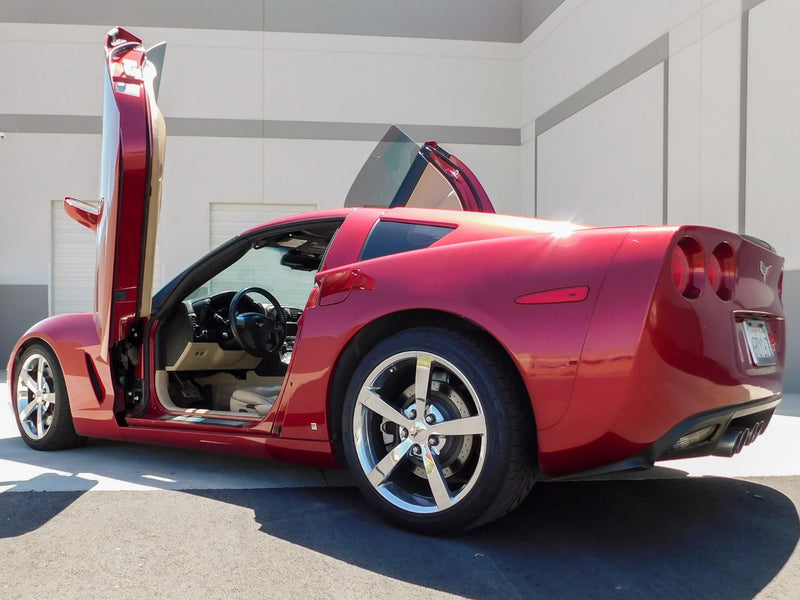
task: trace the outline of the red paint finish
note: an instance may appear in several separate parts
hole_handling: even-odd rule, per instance
[[[477,212],[494,213],[494,208],[484,188],[476,176],[464,163],[454,156],[442,150],[436,142],[427,142],[421,151],[449,182],[461,200],[464,210]]]
[[[64,202],[65,212],[74,220],[94,232],[96,231],[101,218],[103,205],[99,203],[95,205],[70,197],[65,197]]]
[[[119,430],[113,417],[114,393],[114,388],[108,364],[103,358],[95,324],[95,316],[90,313],[51,316],[36,324],[17,342],[8,364],[9,381],[12,387],[16,385],[13,376],[16,360],[30,343],[43,342],[52,348],[59,360],[64,375],[76,432],[90,437],[119,438]],[[98,402],[90,381],[87,363],[87,355],[92,362],[105,394]]]
[[[338,226],[307,302],[281,393],[269,414],[262,418],[229,413],[208,423],[173,420],[180,412],[157,396],[156,363],[160,330],[171,315],[165,314],[191,291],[172,288],[177,299],[167,296],[165,313],[139,319],[145,334],[137,367],[131,371],[146,401],[132,409],[120,377],[116,382],[110,365],[113,345],[131,332],[138,318],[150,176],[150,107],[139,70],[145,56],[138,39],[122,30],[107,39],[107,92],[104,116],[102,196],[97,212],[68,201],[68,213],[98,234],[97,292],[94,313],[54,317],[35,324],[15,346],[8,366],[12,389],[15,363],[27,345],[38,341],[53,347],[64,372],[76,429],[81,434],[333,466],[336,462],[331,446],[342,420],[333,382],[340,373],[346,382],[353,368],[343,358],[378,331],[382,339],[424,317],[426,323],[459,324],[491,335],[516,369],[534,415],[539,466],[545,475],[558,476],[612,466],[652,447],[679,423],[707,411],[780,396],[786,347],[781,290],[783,258],[731,232],[703,227],[625,227],[595,228],[494,214],[484,189],[465,165],[433,144],[427,144],[427,160],[444,174],[468,211],[444,211],[419,208],[348,208],[291,216],[253,228],[205,259],[211,265],[226,252],[278,232]],[[451,230],[426,247],[359,261],[364,243],[380,220],[439,226]],[[763,321],[776,355],[776,365],[757,367],[750,358],[743,326],[745,318]],[[189,279],[205,262],[186,270]],[[100,382],[92,386],[91,372]]]
[[[316,464],[333,464],[329,442],[341,416],[330,413],[332,380],[340,357],[357,334],[382,318],[424,310],[457,316],[488,332],[506,351],[519,372],[531,401],[537,425],[539,460],[543,472],[553,477],[599,467],[628,458],[651,444],[682,420],[704,411],[780,393],[785,343],[781,302],[776,292],[782,260],[768,251],[731,233],[705,228],[658,227],[578,229],[566,236],[545,231],[548,223],[524,218],[403,208],[348,210],[317,279],[324,287],[326,278],[344,272],[346,297],[332,304],[310,303],[305,312],[284,388],[274,411],[263,420],[233,431],[155,421],[167,412],[155,402],[123,430],[125,439],[299,460]],[[79,432],[104,437],[121,437],[112,415],[110,398],[99,404],[94,402],[83,356],[90,353],[106,390],[114,389],[107,364],[101,359],[92,314],[57,317],[35,326],[24,339],[39,337],[52,344],[65,368]],[[732,246],[739,265],[734,297],[725,302],[708,286],[697,299],[685,298],[675,286],[670,262],[678,240],[688,233],[710,248],[724,241]],[[429,224],[437,219],[455,229],[430,248],[344,264],[357,256],[373,224],[381,217]],[[779,365],[759,369],[750,365],[736,310],[760,311],[767,315]],[[586,290],[586,298],[578,303],[518,304],[515,299],[535,293],[537,286],[546,296],[553,290]],[[280,221],[281,225],[320,219],[314,213]],[[764,280],[758,268],[766,260],[775,266]]]
[[[519,305],[513,300],[530,291],[534,282],[547,290],[581,282],[589,284],[590,289],[600,289],[606,269],[628,229],[581,230],[566,238],[548,234],[530,235],[531,219],[440,212],[443,219],[462,226],[427,250],[383,257],[361,262],[361,272],[376,281],[374,290],[353,291],[345,303],[318,307],[304,314],[303,330],[289,374],[292,390],[285,390],[278,421],[283,420],[283,435],[309,437],[309,422],[322,418],[317,398],[327,396],[332,372],[330,366],[341,354],[349,342],[365,325],[392,314],[425,309],[460,316],[480,326],[506,347],[521,372],[531,375],[524,380],[532,397],[544,399],[534,407],[538,425],[543,428],[558,420],[567,406],[593,302],[558,305]],[[392,219],[403,217],[410,222],[429,223],[438,211],[415,209],[394,209]],[[328,435],[322,424],[316,434],[321,439]],[[474,231],[479,241],[462,243]],[[594,250],[586,253],[584,242],[591,240]],[[424,276],[418,276],[420,261],[424,262]],[[564,263],[577,265],[570,271],[561,268]],[[479,240],[492,231],[497,238]]]
[[[111,311],[109,319],[109,333],[103,338],[112,343],[127,335],[129,327],[123,327],[121,323],[131,323],[137,311],[142,262],[142,251],[146,209],[150,194],[149,185],[149,128],[150,114],[142,71],[146,55],[141,46],[141,40],[122,29],[116,37],[109,35],[106,42],[106,53],[110,80],[114,102],[119,113],[120,153],[117,171],[121,168],[116,193],[117,205],[110,210],[117,219],[108,221],[106,235],[107,243],[113,246],[113,283],[111,287]]]
[[[541,464],[546,473],[556,475],[589,469],[625,459],[655,442],[673,426],[696,413],[780,394],[785,351],[782,306],[775,290],[782,260],[767,250],[727,232],[706,228],[688,228],[670,235],[670,228],[634,229],[614,260],[598,299],[585,344],[569,410],[562,422],[539,435]],[[740,259],[737,291],[729,303],[707,288],[697,299],[685,298],[676,288],[665,256],[669,256],[683,232],[692,234],[707,248],[723,241],[733,244]],[[778,365],[758,369],[751,366],[737,322],[736,310],[764,311],[771,332],[776,338]],[[777,267],[767,282],[760,281],[759,260],[768,260]]]

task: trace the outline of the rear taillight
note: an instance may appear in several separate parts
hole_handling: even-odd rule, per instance
[[[733,248],[726,242],[722,242],[715,247],[709,258],[708,271],[708,280],[711,287],[722,300],[727,301],[733,297],[735,283],[736,265],[735,254]]]
[[[698,241],[690,237],[683,237],[677,244],[673,252],[671,267],[673,281],[677,289],[684,297],[692,299],[699,297],[703,288],[705,276],[705,262],[703,249]]]

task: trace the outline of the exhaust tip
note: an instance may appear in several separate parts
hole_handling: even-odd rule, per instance
[[[739,453],[747,442],[752,431],[748,428],[728,428],[724,433],[717,445],[712,452],[712,455],[719,456],[730,457]]]

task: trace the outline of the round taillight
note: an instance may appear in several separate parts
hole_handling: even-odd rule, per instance
[[[715,247],[709,258],[708,271],[708,279],[711,287],[722,300],[727,301],[733,297],[735,283],[736,265],[735,254],[731,245],[726,242],[722,242]]]
[[[673,251],[671,266],[671,270],[673,281],[677,289],[684,297],[692,299],[699,297],[702,291],[705,274],[705,263],[703,249],[698,241],[690,237],[683,237],[677,244]]]
[[[692,273],[690,265],[686,256],[680,247],[676,247],[673,252],[672,263],[672,275],[675,286],[680,290],[684,290],[688,287]]]

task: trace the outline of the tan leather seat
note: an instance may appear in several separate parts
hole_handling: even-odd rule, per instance
[[[245,413],[264,416],[268,413],[276,401],[281,389],[281,386],[260,386],[256,387],[238,389],[233,392],[230,399],[230,411],[236,413]]]

